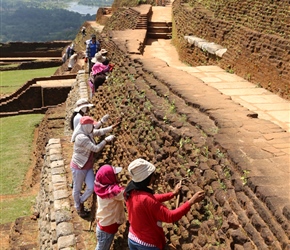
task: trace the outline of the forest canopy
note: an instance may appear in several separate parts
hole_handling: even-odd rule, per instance
[[[4,43],[9,42],[23,41],[30,42],[40,42],[60,40],[73,40],[81,27],[85,21],[90,21],[95,20],[96,15],[83,15],[79,13],[66,10],[69,4],[73,0],[2,0],[0,8],[1,20],[1,27],[0,42]],[[97,1],[85,0],[77,1],[77,2],[84,5],[97,6],[111,6],[112,0],[101,0]]]

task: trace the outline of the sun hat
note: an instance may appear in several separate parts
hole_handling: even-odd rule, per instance
[[[98,52],[101,52],[99,53],[103,55],[109,52],[105,49],[102,49]]]
[[[99,52],[95,54],[94,58],[92,58],[91,62],[95,63],[98,62],[103,63],[106,59],[107,58],[101,55],[103,54]]]
[[[128,169],[129,172],[132,177],[132,180],[135,182],[140,182],[144,180],[156,170],[156,167],[152,164],[144,159],[138,158],[129,164]]]
[[[74,110],[75,112],[79,112],[82,108],[86,107],[90,107],[89,108],[94,106],[93,104],[89,103],[87,99],[86,98],[83,98],[79,99],[76,103],[76,108]]]
[[[83,116],[80,120],[80,124],[83,125],[90,124],[95,125],[98,123],[91,117],[87,116]]]

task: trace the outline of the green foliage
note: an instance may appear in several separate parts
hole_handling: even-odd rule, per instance
[[[57,67],[53,67],[49,68],[38,69],[22,70],[0,71],[0,94],[11,94],[23,85],[29,80],[39,77],[50,76],[54,74],[54,72],[59,68]]]
[[[78,13],[62,9],[49,9],[21,6],[24,4],[20,4],[20,6],[15,6],[16,9],[8,8],[7,11],[1,10],[1,28],[0,41],[3,42],[19,41],[36,42],[48,41],[63,40],[73,40],[76,36],[81,25],[86,21],[95,20],[95,15],[82,15]]]
[[[248,170],[243,170],[243,174],[241,178],[241,179],[243,183],[243,185],[246,185],[248,181],[248,174],[251,172]]]
[[[96,6],[103,7],[107,6],[107,7],[111,6],[114,1],[112,0],[97,0],[99,1],[93,0],[79,0],[78,3],[79,4],[91,6]]]
[[[8,194],[14,194],[20,191],[21,185],[30,164],[32,163],[30,158],[32,149],[31,146],[33,141],[34,135],[34,131],[35,127],[39,124],[43,117],[42,113],[37,115],[23,115],[8,117],[0,118],[0,147],[1,151],[0,158],[1,165],[0,172],[0,180],[1,186],[0,193],[1,195]]]

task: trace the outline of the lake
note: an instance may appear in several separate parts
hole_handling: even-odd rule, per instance
[[[92,15],[96,15],[98,8],[99,7],[93,7],[91,6],[78,4],[77,2],[72,2],[70,3],[68,8],[66,8],[67,10],[79,13],[84,15],[88,14]]]

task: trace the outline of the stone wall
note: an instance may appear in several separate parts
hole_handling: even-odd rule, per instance
[[[89,114],[97,120],[108,112],[112,122],[118,117],[123,117],[122,126],[114,132],[116,139],[113,145],[105,147],[98,157],[95,164],[96,170],[102,165],[109,162],[113,165],[127,166],[133,159],[141,157],[154,162],[157,168],[157,174],[160,178],[155,187],[157,193],[170,191],[180,179],[184,178],[184,186],[180,202],[186,201],[193,192],[202,189],[206,191],[206,198],[201,204],[196,206],[176,224],[164,224],[165,236],[179,249],[249,249],[286,249],[289,245],[289,207],[283,203],[283,197],[270,197],[265,193],[254,194],[257,188],[255,178],[248,178],[243,171],[249,168],[254,160],[260,166],[266,163],[254,155],[248,155],[247,160],[243,157],[238,145],[239,141],[246,140],[249,144],[252,139],[252,133],[240,127],[239,117],[243,118],[243,124],[250,128],[260,123],[260,128],[265,128],[264,133],[281,132],[278,127],[268,124],[262,120],[251,119],[249,111],[216,93],[216,90],[205,88],[201,81],[183,78],[184,83],[194,84],[196,91],[194,100],[186,97],[188,93],[175,88],[181,71],[170,68],[163,62],[156,59],[143,59],[128,55],[124,44],[116,44],[108,39],[104,39],[103,47],[110,51],[111,59],[115,66],[106,83],[100,87],[90,101],[96,105]],[[54,244],[59,242],[60,237],[68,237],[70,244],[73,244],[73,237],[66,216],[59,216],[63,219],[56,223],[56,216],[52,212],[49,217],[53,226],[60,225],[61,230],[55,229]],[[127,237],[128,223],[121,227],[114,241],[114,249],[127,249]],[[78,92],[79,87],[77,83],[67,102],[68,113],[72,111],[73,104],[80,96]],[[125,170],[121,177],[122,182],[125,186],[131,178]],[[282,157],[283,152],[277,156],[272,156],[256,148],[257,152],[273,159]],[[224,107],[235,109],[235,116],[225,115]],[[66,197],[66,191],[55,192],[61,200]],[[174,200],[165,203],[170,209],[174,209],[176,205]],[[55,207],[52,201],[57,197],[52,197],[45,203]],[[231,139],[227,139],[226,131],[232,133]],[[46,172],[52,172],[53,167],[51,163]],[[86,84],[83,79],[78,78],[78,83]],[[55,165],[59,159],[56,153]],[[42,180],[50,178],[44,175]],[[54,193],[52,188],[47,193]],[[42,211],[48,208],[41,208]]]
[[[61,146],[60,139],[51,138],[46,147],[46,152],[44,164],[41,173],[40,190],[37,199],[36,211],[38,211],[39,217],[39,241],[40,249],[75,249],[76,242],[72,220],[70,203],[69,198],[68,183],[66,178]]]
[[[43,108],[43,112],[48,109],[45,107],[57,105],[64,102],[66,100],[67,96],[70,91],[71,87],[66,87],[62,86],[58,87],[57,86],[45,87],[35,84],[40,81],[73,79],[77,75],[71,75],[55,76],[47,77],[43,77],[35,78],[26,82],[26,83],[13,93],[7,97],[1,98],[0,104],[1,112],[0,116],[5,116],[12,112],[26,112],[30,111],[32,114],[34,109],[37,114],[37,110]]]
[[[290,95],[290,89],[289,85],[290,79],[290,63],[289,65],[290,56],[289,52],[290,48],[289,37],[290,33],[289,22],[290,9],[285,7],[284,2],[278,1],[269,1],[272,3],[267,3],[263,1],[205,1],[201,4],[200,1],[191,1],[185,2],[178,0],[173,3],[173,40],[178,49],[181,60],[194,66],[201,65],[218,65],[225,69],[242,77],[287,99]],[[202,38],[210,42],[214,42],[228,49],[221,59],[212,57],[205,52],[191,44],[187,43],[184,36],[192,36],[190,35]]]
[[[1,43],[0,50],[1,57],[10,57],[8,58],[18,57],[62,57],[62,49],[71,43],[71,41],[56,41],[54,42],[38,42],[40,43],[34,42],[31,43],[27,42],[18,42],[4,43],[6,44]]]

